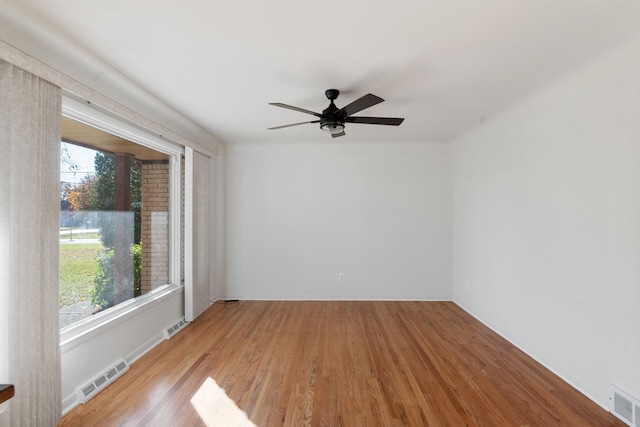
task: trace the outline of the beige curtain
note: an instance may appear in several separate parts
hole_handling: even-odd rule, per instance
[[[211,277],[210,272],[210,267],[214,262],[210,245],[210,233],[214,232],[211,226],[214,187],[212,183],[212,162],[210,157],[186,147],[185,152],[185,308],[185,319],[190,322],[196,318],[209,307],[211,301],[210,288]]]
[[[15,384],[15,396],[0,416],[0,426],[42,427],[55,426],[59,420],[61,412],[61,397],[58,306],[59,232],[59,186],[61,89],[15,66],[0,60],[0,336],[0,383]]]

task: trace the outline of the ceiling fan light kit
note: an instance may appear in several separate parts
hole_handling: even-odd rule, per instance
[[[321,113],[315,112],[301,108],[281,103],[270,103],[270,105],[276,106],[293,110],[316,116],[318,120],[304,122],[268,128],[270,130],[278,129],[311,123],[319,123],[322,130],[330,133],[333,138],[345,135],[345,123],[354,123],[398,126],[405,120],[401,118],[375,117],[352,116],[351,115],[384,101],[382,98],[372,94],[368,94],[363,96],[344,107],[339,109],[333,101],[339,96],[339,90],[335,89],[329,89],[324,92],[326,96],[330,101],[330,105]]]
[[[327,131],[331,134],[335,134],[343,132],[345,128],[344,123],[332,122],[328,122],[324,123],[320,123],[322,124],[320,126],[322,130]]]

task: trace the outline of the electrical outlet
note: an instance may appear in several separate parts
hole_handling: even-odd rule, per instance
[[[465,280],[465,288],[468,289],[469,289],[469,284],[470,286],[469,280]]]
[[[338,273],[338,281],[342,282],[343,280],[344,282],[344,273]]]

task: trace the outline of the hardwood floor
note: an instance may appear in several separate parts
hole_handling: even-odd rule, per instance
[[[621,422],[493,332],[451,302],[282,302],[243,301],[234,305],[215,305],[173,338],[161,344],[132,365],[130,371],[86,404],[77,407],[65,416],[58,426],[202,426],[206,425],[313,426],[626,426]]]

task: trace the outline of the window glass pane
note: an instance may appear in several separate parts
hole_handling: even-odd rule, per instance
[[[60,327],[62,328],[168,283],[169,277],[169,167],[166,155],[125,140],[127,151],[138,153],[116,155],[100,150],[98,141],[93,147],[88,140],[81,145],[63,142],[61,156],[60,267]]]

